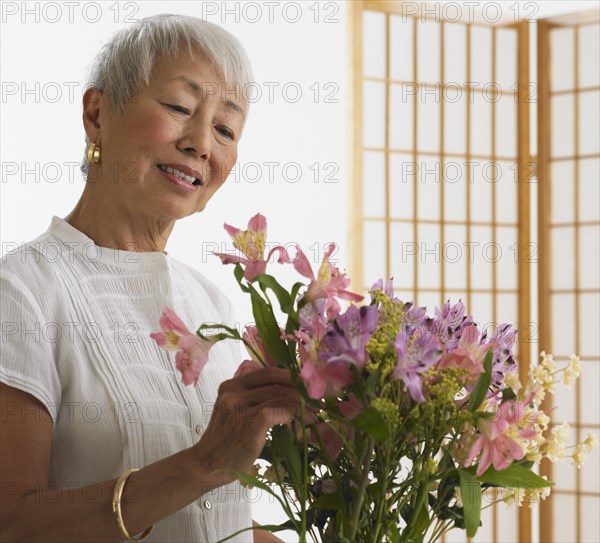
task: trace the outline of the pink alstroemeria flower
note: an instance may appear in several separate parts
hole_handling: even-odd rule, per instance
[[[245,265],[244,276],[246,280],[251,281],[257,276],[265,273],[267,264],[274,253],[279,252],[278,263],[285,263],[290,261],[288,254],[285,248],[281,246],[274,247],[268,254],[265,260],[264,255],[266,241],[267,225],[265,217],[258,212],[248,223],[247,230],[241,230],[224,223],[224,227],[233,240],[233,246],[244,256],[221,253],[212,253],[221,258],[223,264],[239,263]]]
[[[469,372],[468,376],[469,380],[476,380],[483,371],[483,361],[489,349],[494,347],[495,343],[491,343],[480,344],[479,339],[480,333],[475,324],[469,324],[464,328],[457,347],[449,353],[444,347],[442,356],[437,365],[437,369],[450,368],[456,368],[466,370]]]
[[[242,336],[245,341],[250,344],[255,351],[260,355],[260,360],[254,352],[247,347],[247,350],[251,358],[250,360],[244,360],[237,369],[234,377],[255,371],[263,367],[277,367],[278,365],[276,360],[271,357],[266,348],[260,336],[256,326],[246,326],[246,327]]]
[[[496,412],[493,419],[480,419],[478,423],[480,434],[473,444],[464,465],[469,468],[477,456],[481,454],[476,472],[477,477],[483,474],[491,464],[497,470],[506,469],[515,460],[521,460],[525,454],[521,445],[506,433],[510,428],[516,436],[525,439],[532,439],[538,434],[534,429],[534,422],[537,417],[535,413],[526,421],[527,407],[531,402],[532,396],[524,401],[514,401],[508,400],[501,403]]]
[[[206,341],[191,332],[173,310],[165,307],[159,322],[162,332],[151,333],[150,335],[157,343],[161,347],[167,350],[176,350],[176,367],[182,374],[182,380],[185,385],[196,384],[202,370],[207,363],[210,348],[215,344],[211,341]]]
[[[363,296],[350,292],[344,289],[350,284],[350,278],[347,277],[329,262],[329,258],[337,246],[332,242],[326,251],[317,275],[315,276],[309,261],[298,245],[297,248],[297,254],[293,262],[295,269],[302,275],[312,281],[303,297],[304,301],[310,301],[321,298],[326,298],[325,310],[329,319],[333,319],[339,314],[340,306],[335,297],[355,302],[361,301]]]
[[[300,373],[300,377],[306,386],[309,396],[314,399],[320,399],[338,394],[343,387],[353,381],[353,375],[348,363],[344,362],[324,362],[318,357],[317,344],[320,338],[312,338],[303,332],[297,330],[294,340],[298,342],[299,348],[299,354],[302,366]]]

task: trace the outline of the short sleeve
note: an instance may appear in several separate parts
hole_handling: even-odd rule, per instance
[[[0,366],[0,382],[33,395],[45,405],[55,423],[57,419],[61,398],[61,388],[52,343],[45,338],[42,332],[46,322],[39,304],[23,281],[12,273],[2,270],[0,274],[0,326],[1,331]]]

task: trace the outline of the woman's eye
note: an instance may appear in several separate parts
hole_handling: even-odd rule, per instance
[[[185,114],[189,114],[189,110],[186,108],[182,106],[174,104],[167,104],[168,107],[173,110],[177,112]]]
[[[228,138],[233,140],[234,138],[235,137],[233,132],[229,129],[225,127],[217,127],[217,130],[223,135]]]

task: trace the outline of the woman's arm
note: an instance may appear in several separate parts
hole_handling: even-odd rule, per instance
[[[234,481],[236,475],[221,470],[229,469],[248,472],[264,445],[267,430],[274,425],[289,421],[290,413],[297,412],[298,397],[286,370],[269,368],[226,381],[220,387],[213,415],[201,440],[193,446],[147,466],[132,474],[126,484],[122,499],[122,512],[125,525],[131,535],[137,534],[218,486]],[[0,398],[2,417],[0,421],[0,486],[2,490],[1,525],[0,541],[56,542],[94,541],[113,542],[122,541],[112,510],[114,479],[96,484],[94,488],[80,487],[59,491],[48,488],[48,472],[52,439],[52,423],[44,405],[29,394],[0,383]],[[241,418],[240,413],[250,414]],[[90,495],[98,498],[90,501]]]

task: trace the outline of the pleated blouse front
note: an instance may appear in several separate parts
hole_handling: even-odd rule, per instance
[[[235,324],[230,302],[223,293],[197,271],[162,253],[135,253],[96,246],[92,240],[56,215],[45,233],[3,258],[0,287],[3,350],[0,360],[0,382],[32,394],[46,406],[54,426],[49,482],[68,488],[87,485],[114,478],[130,467],[141,467],[189,447],[200,439],[212,412],[219,384],[232,376],[240,360],[239,344],[224,341],[214,346],[197,386],[184,387],[174,365],[174,354],[160,349],[148,335],[157,330],[162,308],[171,307],[193,331],[203,322]],[[203,497],[157,524],[147,542],[213,542],[251,524],[251,491],[234,483],[208,492]],[[230,541],[252,541],[251,531]]]

